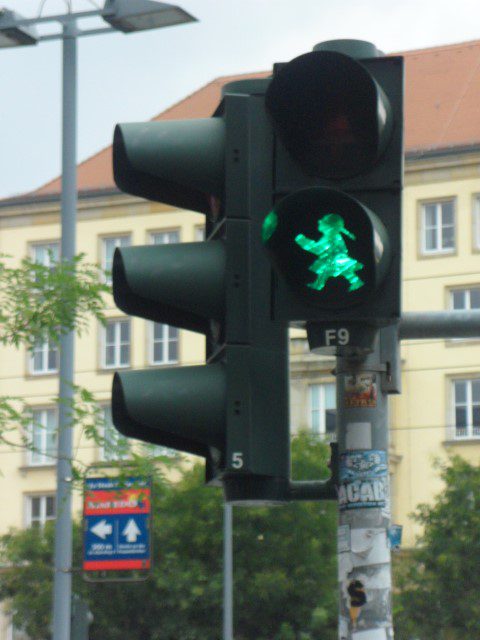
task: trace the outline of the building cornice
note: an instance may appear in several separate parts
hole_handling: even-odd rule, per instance
[[[475,144],[455,147],[410,150],[405,153],[405,173],[407,186],[414,174],[423,173],[431,174],[433,179],[434,172],[451,169],[455,169],[457,173],[473,167],[475,173],[480,174],[480,142]],[[28,193],[23,195],[16,196],[0,200],[0,220],[5,217],[20,216],[27,214],[59,214],[62,194],[58,193],[42,194]],[[78,192],[78,212],[98,207],[119,206],[131,206],[135,204],[146,204],[144,199],[124,194],[115,187],[109,187],[104,189],[84,190]],[[159,204],[160,212],[165,207],[165,211],[174,210],[170,206]],[[442,179],[446,178],[442,172]]]

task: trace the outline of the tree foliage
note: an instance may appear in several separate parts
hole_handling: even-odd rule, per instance
[[[40,341],[59,343],[61,335],[74,330],[79,336],[86,330],[92,318],[104,323],[105,302],[103,295],[111,289],[101,281],[101,273],[96,265],[85,263],[83,254],[79,254],[70,261],[66,260],[59,261],[54,267],[36,263],[30,259],[23,259],[19,266],[8,266],[8,255],[0,261],[0,344],[17,348],[23,345],[31,349]],[[12,396],[0,396],[0,442],[4,445],[35,450],[28,434],[32,418],[30,408],[21,398]],[[69,401],[68,412],[71,417],[70,424],[81,427],[86,438],[99,443],[102,438],[103,418],[92,394],[84,388],[74,386],[74,401]],[[76,475],[82,475],[79,465],[73,469]],[[54,398],[56,402],[65,401]]]
[[[95,619],[90,632],[91,640],[122,640],[129,637],[138,640],[218,640],[222,629],[223,497],[220,489],[205,488],[203,464],[196,464],[175,485],[158,476],[154,481],[153,508],[153,541],[154,567],[148,581],[135,583],[84,583],[78,575],[74,575],[74,590],[88,601]],[[234,507],[234,617],[235,637],[239,640],[331,640],[336,639],[336,505],[316,502],[296,502],[283,507]],[[0,562],[16,564],[4,570],[0,586],[0,599],[10,603],[16,624],[25,628],[33,640],[43,640],[47,637],[52,575],[51,566],[51,532],[46,530],[13,532],[2,539]],[[328,446],[304,434],[294,440],[292,450],[294,475],[298,479],[317,479],[327,473]],[[80,564],[81,555],[78,524],[75,549],[76,565]],[[42,589],[32,589],[40,580]]]
[[[109,287],[100,281],[98,266],[84,262],[84,254],[79,254],[70,261],[66,260],[59,261],[54,267],[39,264],[29,259],[22,260],[20,266],[15,267],[9,266],[4,262],[0,262],[0,344],[17,346],[22,344],[33,347],[38,340],[48,339],[54,342],[58,342],[62,334],[75,330],[80,336],[87,327],[92,317],[104,323],[104,303],[102,294],[110,291]]]
[[[445,486],[443,491],[431,505],[421,504],[413,516],[424,528],[416,549],[406,558],[402,558],[397,567],[397,581],[400,591],[396,601],[396,638],[403,640],[418,638],[425,640],[460,640],[480,637],[480,601],[478,597],[480,590],[480,467],[471,464],[459,457],[454,457],[446,464],[440,465],[440,474]]]

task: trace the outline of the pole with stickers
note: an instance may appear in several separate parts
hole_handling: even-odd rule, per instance
[[[339,451],[338,494],[339,518],[338,538],[339,606],[339,639],[344,640],[393,640],[391,601],[391,554],[389,536],[391,523],[388,461],[389,441],[388,416],[388,392],[397,390],[398,381],[397,368],[390,365],[397,362],[397,350],[391,335],[391,328],[379,331],[372,353],[347,353],[337,358],[336,374],[337,386],[337,432]]]

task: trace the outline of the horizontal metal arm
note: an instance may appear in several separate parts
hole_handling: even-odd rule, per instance
[[[324,481],[290,481],[288,489],[288,500],[292,501],[303,500],[337,500],[337,492],[336,487],[332,479],[329,479]]]
[[[480,338],[480,311],[467,311],[460,310],[456,311],[432,312],[408,312],[402,315],[399,326],[399,335],[400,339],[420,339],[443,338]]]

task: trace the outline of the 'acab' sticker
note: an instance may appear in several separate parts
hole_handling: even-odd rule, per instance
[[[340,484],[338,492],[339,503],[340,509],[369,508],[385,508],[388,496],[388,472],[386,452],[379,450],[369,450],[367,451],[350,451],[340,456]]]

